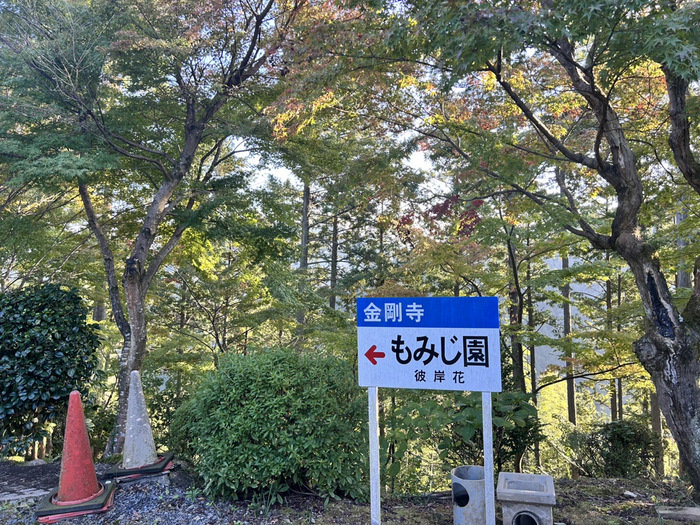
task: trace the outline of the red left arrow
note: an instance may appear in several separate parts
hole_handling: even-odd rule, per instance
[[[376,351],[377,348],[376,345],[372,345],[369,349],[365,354],[365,355],[372,364],[375,365],[377,364],[377,359],[383,358],[385,357],[385,353]]]

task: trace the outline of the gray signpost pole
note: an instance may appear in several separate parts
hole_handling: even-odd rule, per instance
[[[492,425],[492,401],[491,392],[482,392],[482,411],[483,433],[484,451],[485,495],[486,525],[495,525],[495,505],[494,482],[494,467],[493,448]]]
[[[371,525],[380,525],[381,521],[380,512],[380,478],[379,455],[379,436],[378,413],[378,396],[377,387],[368,387],[369,411],[369,417],[370,473]]]

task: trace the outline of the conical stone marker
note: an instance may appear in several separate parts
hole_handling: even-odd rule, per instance
[[[158,459],[150,423],[148,415],[139,372],[135,370],[130,374],[130,384],[127,409],[127,420],[122,465],[124,469],[138,468],[156,463]]]

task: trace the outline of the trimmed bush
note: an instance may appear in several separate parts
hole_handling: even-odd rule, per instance
[[[283,493],[292,488],[303,488],[327,497],[345,495],[354,498],[364,497],[366,489],[366,403],[349,364],[336,358],[301,355],[289,350],[269,350],[246,355],[231,355],[221,360],[219,369],[206,378],[191,399],[180,407],[173,418],[171,437],[174,450],[189,456],[205,483],[205,492],[210,496],[244,497],[262,495],[268,500],[279,501]]]
[[[569,446],[577,453],[577,462],[583,472],[587,475],[595,477],[611,477],[627,478],[650,477],[654,474],[653,462],[655,450],[662,446],[657,436],[654,435],[645,422],[628,419],[594,426],[591,432],[587,433],[577,430],[568,436]]]
[[[70,392],[75,389],[84,389],[90,380],[97,363],[96,349],[99,345],[99,339],[93,326],[86,323],[87,308],[74,290],[65,290],[56,285],[45,285],[0,294],[0,455],[22,453],[45,432],[45,424],[53,420],[58,412],[63,409]]]

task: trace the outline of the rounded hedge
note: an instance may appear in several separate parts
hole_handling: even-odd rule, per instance
[[[96,349],[99,345],[99,339],[94,327],[86,322],[87,309],[75,290],[65,290],[57,285],[43,285],[0,294],[0,454],[20,453],[44,433],[44,426],[63,408],[70,392],[75,389],[84,389],[90,380],[97,364]]]
[[[279,500],[281,494],[292,488],[302,488],[329,497],[344,495],[354,498],[364,498],[367,484],[366,447],[366,403],[349,364],[336,358],[301,355],[289,350],[269,350],[245,355],[233,355],[221,360],[219,369],[206,378],[192,398],[177,410],[171,426],[172,447],[189,456],[205,482],[205,492],[211,496],[243,497],[264,494],[266,498]]]

